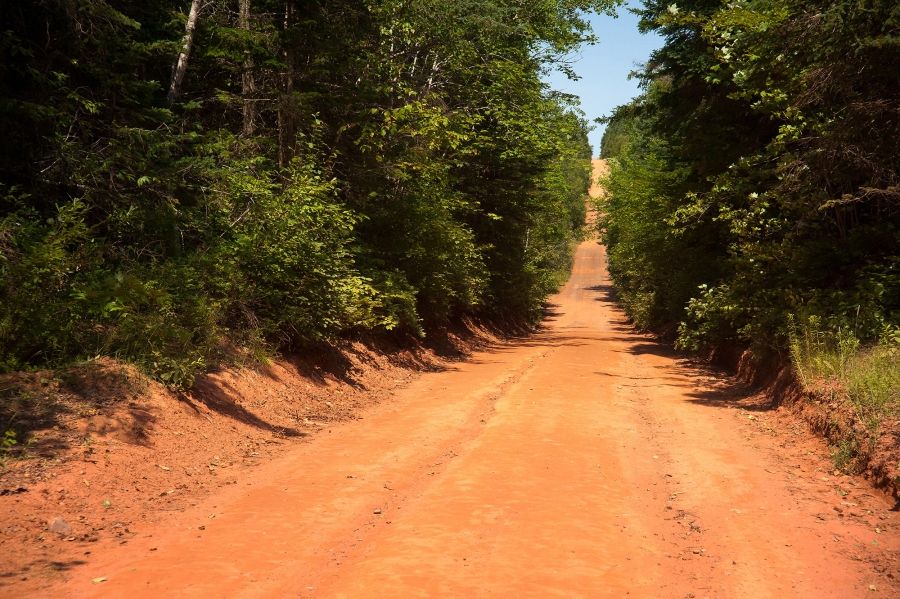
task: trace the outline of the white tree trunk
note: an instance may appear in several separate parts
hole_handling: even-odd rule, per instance
[[[256,88],[252,70],[254,66],[253,58],[248,51],[245,51],[245,58],[243,66],[242,79],[243,114],[243,132],[245,136],[251,136],[255,133],[256,110],[255,96]],[[250,30],[250,0],[239,0],[239,28],[246,30]]]
[[[294,72],[294,49],[289,47],[286,51],[285,58],[287,67],[285,90],[279,103],[279,165],[283,167],[287,166],[293,156],[296,133],[295,128],[295,104],[293,96]],[[294,4],[293,0],[287,0],[285,16],[285,30],[292,26],[293,20]]]
[[[180,94],[180,89],[186,70],[189,56],[192,44],[200,7],[200,0],[192,0],[189,16],[186,25],[186,34],[183,39],[183,46],[173,69],[173,73],[169,91],[167,97],[169,105],[173,104]]]

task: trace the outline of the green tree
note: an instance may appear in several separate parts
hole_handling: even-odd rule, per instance
[[[450,5],[432,0],[324,3],[319,0],[216,0],[212,2],[104,0],[11,0],[0,7],[0,133],[8,143],[0,149],[0,368],[18,369],[108,354],[131,360],[163,380],[188,386],[195,371],[231,352],[267,353],[361,328],[423,330],[458,314],[479,310],[532,319],[564,275],[583,221],[590,153],[584,123],[576,108],[539,81],[542,69],[565,68],[566,55],[592,39],[584,11],[611,11],[615,2],[604,0],[469,1]]]
[[[777,2],[754,0],[742,2],[644,3],[642,27],[662,32],[667,44],[651,56],[642,78],[645,93],[612,116],[617,127],[629,131],[626,145],[612,165],[612,190],[606,222],[613,274],[633,315],[646,325],[682,320],[680,343],[688,348],[727,339],[770,348],[784,346],[789,330],[789,315],[820,316],[833,330],[850,328],[862,337],[870,337],[898,318],[898,214],[891,199],[898,185],[896,119],[900,81],[889,65],[900,58],[895,42],[899,9],[891,2]],[[673,269],[665,256],[678,255],[679,268]],[[669,274],[675,272],[687,285],[674,285]],[[676,306],[687,307],[686,317],[677,316]],[[639,214],[653,214],[650,224],[639,219]]]

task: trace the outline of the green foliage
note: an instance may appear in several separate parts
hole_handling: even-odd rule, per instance
[[[76,0],[72,2],[13,0],[0,6],[0,169],[0,371],[10,371],[111,355],[136,363],[161,381],[186,388],[205,366],[238,354],[256,358],[355,329],[424,331],[456,314],[477,310],[533,317],[564,277],[582,227],[590,157],[586,126],[575,107],[540,83],[541,70],[565,65],[564,56],[592,37],[584,12],[612,10],[611,0],[532,0],[514,5],[488,0],[446,4],[434,0],[324,3],[316,0],[252,0],[242,20],[237,1],[203,3],[177,102],[166,103],[173,61],[183,46],[189,1]]]
[[[607,159],[613,158],[622,155],[629,139],[628,132],[628,121],[621,119],[617,119],[608,123],[601,140],[600,158]]]
[[[6,466],[4,460],[7,458],[10,448],[17,443],[16,434],[13,430],[7,429],[4,434],[3,438],[0,442],[0,468],[6,469]]]
[[[851,329],[839,328],[834,330],[824,325],[821,319],[811,315],[808,319],[792,322],[789,344],[793,365],[804,387],[815,394],[850,407],[855,420],[864,425],[867,443],[870,449],[879,435],[881,422],[887,417],[896,417],[900,409],[900,328],[888,324],[883,327],[877,343],[862,344]],[[854,468],[853,463],[865,450],[856,436],[844,434],[839,436],[839,440],[833,451],[833,458],[837,467],[847,470]]]
[[[647,1],[641,12],[643,28],[663,33],[667,44],[653,55],[641,77],[645,93],[613,115],[611,124],[628,137],[613,166],[606,220],[612,275],[632,316],[645,325],[681,321],[679,344],[687,349],[731,339],[767,350],[785,348],[790,331],[789,314],[805,320],[814,315],[828,332],[851,331],[856,339],[876,339],[885,326],[900,323],[900,229],[897,118],[900,108],[900,80],[891,66],[900,60],[900,47],[896,44],[900,15],[896,3],[877,0],[865,3],[750,0],[731,3],[699,0],[681,4]],[[676,316],[676,305],[688,311]]]
[[[651,134],[646,119],[634,118],[620,121],[626,125],[620,128],[629,138],[618,157],[609,160],[609,176],[602,182],[607,192],[599,202],[601,238],[608,248],[609,270],[626,313],[643,329],[661,323],[676,321],[683,317],[685,303],[695,291],[700,277],[717,272],[719,268],[716,244],[721,237],[716,224],[703,217],[689,227],[673,227],[673,215],[677,213],[686,189],[690,189],[691,167],[675,160],[671,149],[665,142]]]
[[[850,331],[841,328],[836,331],[823,327],[821,320],[812,315],[805,321],[801,321],[794,326],[790,336],[790,349],[793,362],[803,384],[809,388],[833,381],[837,382],[855,408],[858,418],[874,431],[883,416],[895,414],[900,406],[900,364],[897,359],[900,354],[900,328],[888,325],[884,327],[878,343],[865,345]]]

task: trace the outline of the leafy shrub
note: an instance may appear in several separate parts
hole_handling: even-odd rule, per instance
[[[820,318],[811,315],[805,322],[796,323],[790,338],[791,357],[796,371],[805,386],[812,389],[825,383],[834,382],[844,391],[858,418],[873,433],[877,431],[879,422],[887,415],[896,415],[900,409],[900,329],[889,325],[884,327],[878,344],[862,344],[852,331],[841,329],[834,331],[823,327]]]
[[[751,0],[733,3],[686,2],[676,5],[648,0],[640,11],[643,29],[659,31],[667,39],[640,74],[644,93],[611,117],[607,147],[616,149],[603,208],[608,215],[600,224],[609,247],[611,274],[628,313],[642,326],[680,321],[678,345],[689,349],[729,341],[752,345],[763,352],[779,351],[788,345],[791,313],[804,322],[813,315],[830,334],[852,330],[865,343],[877,339],[885,324],[900,324],[900,215],[896,201],[900,183],[897,110],[900,105],[900,83],[890,68],[900,57],[895,39],[900,27],[900,10],[895,3],[879,0],[868,3]]]
[[[185,387],[210,363],[228,359],[264,359],[275,352],[361,328],[380,331],[403,327],[420,334],[456,314],[480,310],[533,319],[564,276],[583,222],[590,153],[586,125],[565,97],[548,91],[539,76],[582,42],[593,40],[583,11],[612,9],[612,0],[530,1],[526,11],[489,0],[352,3],[252,1],[246,16],[220,0],[202,3],[181,88],[171,66],[184,47],[187,2],[179,0],[72,0],[0,2],[0,159],[0,371],[54,366],[110,354],[134,363],[162,382]]]

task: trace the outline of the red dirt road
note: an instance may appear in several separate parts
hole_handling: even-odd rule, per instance
[[[625,326],[610,294],[603,248],[589,241],[579,248],[573,276],[554,303],[543,332],[529,339],[505,344],[445,371],[421,376],[391,400],[364,412],[362,420],[342,424],[172,520],[147,528],[120,550],[72,571],[69,582],[46,591],[44,596],[129,598],[188,597],[205,598],[556,597],[726,598],[898,596],[886,574],[897,573],[891,550],[900,550],[885,499],[862,483],[823,472],[822,446],[805,433],[772,435],[738,408],[747,396],[735,393],[724,378],[716,378]],[[868,560],[887,565],[877,572]]]

